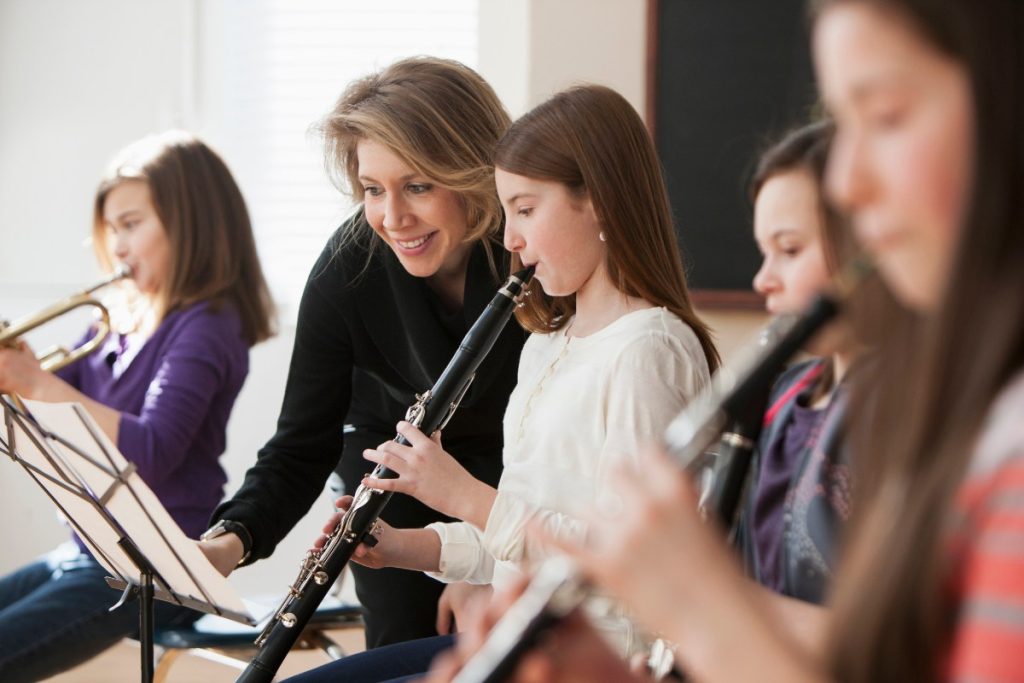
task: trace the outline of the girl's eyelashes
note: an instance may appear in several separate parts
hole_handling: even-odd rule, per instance
[[[133,230],[139,223],[139,219],[133,219],[129,220],[121,220],[116,224],[108,223],[106,227],[106,231],[110,236],[115,236],[119,233]]]
[[[372,186],[364,186],[363,189],[364,194],[372,197],[376,197],[382,195],[382,189],[378,186],[370,185]]]
[[[529,217],[533,211],[533,207],[519,207],[516,211],[516,215],[524,217]]]
[[[411,183],[406,186],[406,190],[413,194],[422,194],[430,191],[433,186],[429,184],[425,183]]]

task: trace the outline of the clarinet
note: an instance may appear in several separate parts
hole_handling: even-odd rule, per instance
[[[300,572],[285,598],[255,643],[258,651],[236,683],[269,683],[315,611],[352,556],[359,543],[376,544],[376,538],[370,532],[393,493],[360,486],[356,490],[351,506],[328,537],[321,550],[309,550],[302,563]],[[534,270],[532,266],[510,275],[462,340],[457,351],[435,384],[426,393],[416,395],[416,402],[408,408],[405,419],[428,435],[445,427],[466,393],[479,366],[491,349],[526,291]],[[371,476],[386,479],[397,478],[398,474],[379,464]],[[403,445],[410,445],[403,436],[397,435],[393,441]]]
[[[818,295],[801,315],[777,317],[761,334],[758,346],[738,362],[737,381],[731,382],[718,372],[711,387],[696,398],[667,427],[664,439],[670,458],[684,471],[693,476],[709,469],[715,476],[701,498],[698,509],[704,519],[713,516],[729,528],[736,517],[771,386],[784,365],[819,329],[836,316],[840,302],[859,284],[870,270],[868,263],[857,260],[837,279],[837,295],[824,294]],[[568,557],[554,557],[543,563],[522,595],[497,622],[480,650],[466,662],[452,683],[500,683],[512,674],[522,656],[533,648],[545,634],[581,605],[591,593],[591,588]],[[722,445],[717,453],[710,450],[717,440]],[[651,663],[665,671],[668,667],[661,661]]]

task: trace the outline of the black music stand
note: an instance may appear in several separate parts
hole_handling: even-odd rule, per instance
[[[187,538],[139,475],[79,404],[54,404],[16,400],[0,394],[4,425],[0,432],[0,452],[18,463],[48,496],[111,576],[106,583],[125,592],[111,610],[133,597],[139,597],[142,682],[153,681],[153,598],[252,625],[256,622],[225,578],[211,565],[193,541]]]

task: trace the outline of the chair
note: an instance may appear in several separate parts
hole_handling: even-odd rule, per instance
[[[262,629],[231,623],[210,614],[199,619],[191,627],[156,629],[153,642],[161,649],[155,663],[154,683],[164,683],[174,662],[183,654],[190,654],[243,670],[256,652],[254,642]],[[333,660],[345,656],[345,652],[326,632],[331,630],[363,628],[362,607],[358,604],[342,602],[329,596],[317,610],[299,637],[293,649],[320,649]]]

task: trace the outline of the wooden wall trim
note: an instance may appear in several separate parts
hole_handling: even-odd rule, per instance
[[[646,38],[645,77],[645,118],[647,127],[653,139],[656,135],[657,73],[658,28],[657,24],[659,5],[659,0],[647,0]]]

